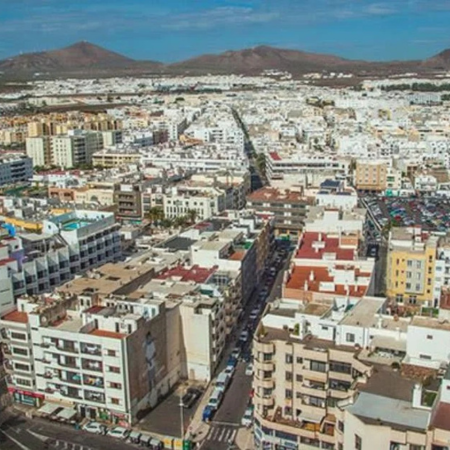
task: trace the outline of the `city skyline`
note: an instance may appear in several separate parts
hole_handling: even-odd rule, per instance
[[[81,0],[77,2],[48,0],[37,3],[30,0],[22,0],[13,4],[4,4],[0,24],[0,60],[17,54],[59,48],[80,40],[87,40],[134,58],[171,62],[206,53],[216,53],[228,50],[264,45],[322,53],[330,53],[352,59],[381,60],[427,58],[450,46],[450,39],[446,33],[446,24],[450,18],[450,4],[440,0],[409,0],[379,1],[303,0],[299,1],[283,0],[274,3],[266,0],[256,1],[201,0],[189,5],[179,0],[162,1],[156,0],[150,5],[138,0],[131,0],[125,4],[117,1],[106,2]]]

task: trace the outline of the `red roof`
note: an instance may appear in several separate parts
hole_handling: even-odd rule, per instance
[[[163,280],[173,278],[178,278],[182,281],[193,281],[196,283],[204,283],[214,274],[217,269],[216,265],[212,268],[203,268],[195,265],[191,267],[178,266],[168,270],[160,274],[157,278]]]
[[[7,321],[21,323],[28,323],[28,314],[24,312],[20,312],[16,310],[16,311],[11,312],[3,316],[2,320]]]
[[[122,333],[115,332],[104,330],[98,329],[92,330],[89,334],[101,337],[111,338],[120,339],[121,339],[127,336],[126,335]]]
[[[334,290],[327,290],[321,289],[321,282],[327,282],[334,283],[334,277],[329,274],[328,268],[324,267],[295,266],[286,284],[286,288],[304,291],[332,293],[339,295],[348,295],[354,297],[360,297],[364,296],[367,290],[368,286],[361,286],[349,285],[348,288],[349,289],[348,293],[345,285],[341,284],[334,284]],[[355,271],[355,276],[359,275],[359,271]],[[369,274],[360,274],[365,275],[369,276]]]
[[[304,232],[299,243],[299,247],[296,254],[296,258],[301,259],[323,259],[323,255],[326,253],[336,253],[336,260],[346,260],[351,261],[355,259],[355,250],[353,249],[341,248],[339,244],[339,238],[335,236],[329,236],[325,233],[311,232]]]
[[[450,431],[450,403],[440,402],[437,407],[431,421],[431,427],[443,430]]]
[[[11,258],[7,258],[0,260],[0,266],[7,265],[9,263],[16,261],[15,259]]]
[[[104,307],[99,305],[95,305],[89,308],[84,312],[89,313],[90,313],[94,314],[99,312],[104,309]]]
[[[282,160],[281,158],[277,152],[271,152],[269,153],[272,159],[276,161],[280,161]]]

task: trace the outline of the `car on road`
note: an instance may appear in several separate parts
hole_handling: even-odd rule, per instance
[[[208,402],[208,406],[210,406],[213,410],[217,410],[219,408],[223,398],[224,392],[219,388],[215,388]]]
[[[215,409],[209,405],[206,405],[202,413],[202,421],[207,422],[211,421],[214,415]]]
[[[220,390],[225,391],[229,385],[231,380],[231,376],[224,370],[219,375],[216,380],[215,385],[217,389],[222,389]]]
[[[142,435],[143,434],[137,431],[133,431],[129,434],[128,439],[128,441],[132,443],[139,444],[141,441]]]
[[[232,358],[238,359],[239,358],[241,353],[241,349],[237,347],[235,347],[235,349],[234,347],[231,353],[230,356]]]
[[[87,423],[82,426],[82,430],[92,433],[102,435],[106,434],[107,430],[106,426],[98,422],[97,422],[92,421]]]
[[[253,422],[253,407],[247,407],[241,420],[241,425],[246,427],[248,428],[252,426]]]
[[[126,440],[130,433],[130,430],[123,427],[118,426],[112,428],[108,430],[107,435],[116,438]]]
[[[256,308],[252,310],[249,316],[249,320],[252,321],[256,320],[258,317],[260,312],[259,308]]]
[[[234,356],[230,356],[227,361],[227,366],[231,366],[235,369],[238,363],[238,359],[233,357]]]
[[[231,365],[227,365],[223,372],[228,374],[231,378],[234,374],[235,370],[235,366]]]
[[[184,408],[191,408],[202,394],[202,390],[193,387],[189,387],[183,396],[181,400],[181,402]]]
[[[242,342],[247,342],[250,336],[249,332],[245,330],[243,331],[242,331],[239,337],[239,340]]]
[[[245,375],[250,376],[254,375],[253,374],[253,366],[252,364],[248,364],[245,370]]]

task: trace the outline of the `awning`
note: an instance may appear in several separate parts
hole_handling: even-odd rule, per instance
[[[306,413],[302,412],[297,418],[297,420],[308,421],[308,422],[319,423],[321,422],[324,416],[320,414]]]
[[[56,404],[49,403],[45,403],[42,407],[37,410],[38,413],[42,415],[50,415],[54,413],[57,409],[61,408],[61,406]]]
[[[72,408],[63,408],[57,415],[56,417],[65,420],[69,420],[73,419],[76,415],[76,411]]]
[[[375,336],[371,342],[371,346],[381,349],[393,350],[394,351],[406,352],[406,341],[397,339],[392,337],[384,336]]]

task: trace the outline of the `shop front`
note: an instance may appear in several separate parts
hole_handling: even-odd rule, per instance
[[[22,390],[11,387],[7,389],[12,396],[14,400],[14,402],[26,405],[37,407],[39,408],[43,404],[45,396],[42,394],[36,393],[29,391]]]

